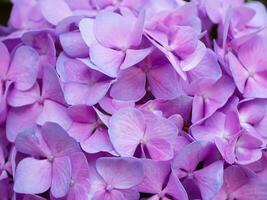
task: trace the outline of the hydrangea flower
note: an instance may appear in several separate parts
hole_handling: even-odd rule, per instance
[[[95,170],[93,167],[91,170],[91,177],[90,182],[91,186],[91,190],[89,198],[98,200],[103,199],[117,200],[118,199],[126,199],[133,200],[139,198],[139,194],[135,186],[137,186],[143,180],[144,174],[142,163],[132,158],[97,158],[95,165]]]
[[[262,182],[259,177],[255,176],[252,172],[248,170],[238,166],[230,166],[225,170],[224,177],[224,183],[219,193],[215,196],[214,200],[221,200],[227,198],[249,198],[264,199],[266,194],[265,195],[266,191],[264,188],[266,187],[266,183]]]
[[[260,1],[228,0],[25,0],[10,0],[13,5],[7,27],[0,25],[0,199],[7,200],[178,200],[199,199],[203,200],[266,199],[267,175],[267,125],[267,81],[266,77],[267,62],[265,54],[267,50],[267,9]]]
[[[131,108],[126,108],[120,110],[113,115],[110,120],[109,133],[111,141],[116,151],[122,156],[133,156],[138,154],[142,157],[146,157],[151,158],[157,160],[169,160],[173,158],[174,154],[174,146],[175,138],[178,133],[176,126],[170,121],[162,117],[154,116],[147,116],[141,111],[137,109]]]
[[[189,195],[193,198],[212,199],[216,195],[220,189],[223,183],[222,176],[223,178],[223,162],[220,160],[215,161],[209,160],[210,158],[208,156],[214,149],[210,143],[200,141],[202,142],[194,142],[184,147],[175,158],[173,163],[173,167],[174,173],[179,179],[182,179],[182,182],[185,186],[187,190]]]
[[[80,151],[79,145],[73,138],[69,137],[65,131],[57,124],[49,122],[43,125],[40,131],[31,130],[21,133],[16,140],[16,147],[18,151],[29,155],[34,157],[26,157],[20,161],[16,169],[14,191],[19,193],[34,194],[43,193],[51,187],[51,192],[54,197],[64,197],[69,190],[71,179],[71,174],[72,172],[70,154]],[[34,158],[37,157],[40,159]]]

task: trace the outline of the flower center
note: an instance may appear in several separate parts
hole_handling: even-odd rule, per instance
[[[54,158],[55,157],[51,155],[46,158],[51,162],[53,162]]]
[[[146,142],[147,141],[143,138],[141,139],[140,140],[140,144],[145,144]]]
[[[75,182],[74,181],[72,178],[70,181],[70,186],[73,186]]]
[[[188,172],[188,175],[187,175],[189,179],[193,179],[194,175],[193,172]]]
[[[254,79],[254,77],[255,73],[253,72],[249,72],[248,77]]]
[[[162,190],[159,194],[158,192],[158,197],[161,198],[162,198],[166,195],[165,194]]]
[[[106,190],[109,192],[111,192],[113,190],[113,186],[109,184],[106,186]]]
[[[226,132],[224,132],[222,136],[225,140],[228,140],[229,138],[229,134]]]

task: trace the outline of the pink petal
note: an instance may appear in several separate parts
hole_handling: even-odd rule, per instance
[[[209,18],[211,19],[213,23],[220,23],[222,19],[222,15],[221,12],[217,11],[219,10],[214,8],[219,8],[221,7],[220,0],[207,0],[205,3],[206,10]]]
[[[194,171],[199,162],[203,160],[207,155],[209,152],[211,147],[211,143],[206,142],[202,141],[198,141],[191,143],[183,148],[175,158],[173,164],[173,169],[175,173],[178,177],[179,178],[183,177],[184,173],[184,170],[188,171],[186,172],[190,172]]]
[[[192,122],[194,123],[203,118],[205,114],[204,109],[203,109],[205,102],[204,104],[204,99],[200,96],[194,96],[193,101],[192,116]]]
[[[88,57],[88,46],[85,44],[81,35],[79,32],[76,32],[72,31],[74,32],[69,32],[60,34],[59,38],[63,49],[66,53],[68,55],[72,57]]]
[[[35,195],[24,195],[23,200],[47,200],[45,198]]]
[[[223,162],[221,161],[217,161],[206,167],[194,173],[194,176],[196,180],[200,190],[202,198],[205,200],[212,199],[218,192],[222,186],[223,182]]]
[[[203,114],[204,119],[212,115],[215,111],[223,106],[234,92],[235,89],[234,84],[231,78],[227,76],[223,76],[215,83],[211,85],[209,84],[205,85],[207,86],[199,87],[197,92],[202,91],[204,91],[199,93],[202,96],[197,97],[198,99],[197,103],[193,103],[193,110],[192,119],[195,119],[191,121],[195,122],[202,119],[200,114],[199,118],[193,115],[197,114],[198,116],[200,113]],[[194,112],[194,110],[200,110],[200,112]]]
[[[108,11],[103,11],[98,14],[94,22],[94,30],[95,36],[98,42],[107,47],[112,48],[116,48],[123,49],[128,47],[129,46],[129,42],[128,37],[132,36],[131,35],[131,28],[133,24],[132,20],[130,20],[123,16],[114,12]],[[116,31],[116,37],[113,37],[112,32],[113,32]]]
[[[171,160],[173,158],[174,154],[174,150],[170,143],[169,144],[166,140],[157,138],[152,138],[151,140],[150,138],[146,144],[147,149],[149,153],[149,154],[153,160],[163,161],[167,160]]]
[[[153,51],[153,47],[149,47],[144,49],[140,49],[134,50],[136,49],[130,49],[126,50],[126,52],[124,60],[120,67],[120,69],[126,69],[134,65],[135,65],[143,60]]]
[[[169,143],[170,144],[174,144],[174,142],[178,134],[178,130],[177,128],[173,123],[168,120],[164,118],[160,118],[153,118],[147,122],[146,126],[145,139],[149,140],[148,141],[152,139],[162,139]]]
[[[77,152],[79,153],[74,153],[70,155],[72,174],[72,179],[73,179],[75,183],[79,183],[81,180],[89,178],[89,169],[88,162],[86,156],[81,152]]]
[[[110,138],[111,141],[115,149],[120,155],[125,156],[131,156],[134,154],[135,150],[143,136],[145,127],[143,114],[138,110],[133,108],[126,108],[120,110],[114,114],[113,115],[110,120],[109,134]]]
[[[115,113],[117,111],[122,108],[130,107],[134,107],[135,103],[134,102],[124,101],[117,100],[110,97],[106,95],[104,98],[99,101],[99,105],[107,112],[111,114]]]
[[[252,97],[261,98],[266,98],[266,96],[267,88],[266,90],[267,85],[266,72],[258,72],[260,73],[256,74],[252,77],[250,77],[247,79],[246,86],[244,93],[244,96],[250,98],[248,97],[254,98]]]
[[[196,48],[198,44],[198,41],[197,34],[193,28],[188,26],[177,26],[175,30],[175,32],[172,39],[171,38],[171,42],[170,46],[177,55],[184,55],[193,53]]]
[[[102,99],[107,92],[109,88],[112,83],[112,80],[100,73],[94,70],[89,69],[86,65],[81,62],[77,60],[71,60],[65,62],[65,67],[64,65],[66,79],[63,84],[63,88],[66,100],[70,105],[84,104],[89,105],[93,105],[97,103],[101,99]],[[75,93],[72,91],[76,91]]]
[[[41,131],[42,136],[47,145],[51,151],[52,152],[52,156],[57,156],[55,157],[68,155],[75,152],[79,152],[80,150],[79,144],[72,138],[68,135],[64,129],[57,124],[51,122],[47,122],[42,126]]]
[[[68,115],[67,112],[67,108],[53,101],[47,100],[45,100],[43,106],[42,112],[41,113],[36,120],[36,123],[40,125],[42,125],[46,122],[53,122],[57,123],[65,129],[67,129],[66,130],[70,128],[72,121]]]
[[[78,105],[82,104],[89,105],[94,105],[100,101],[106,94],[108,91],[110,87],[112,82],[108,80],[106,81],[97,82],[91,85],[87,84],[72,83],[68,83],[64,84],[64,92],[66,100],[70,105]]]
[[[247,183],[248,183],[249,179],[249,174],[244,170],[241,167],[234,165],[225,169],[224,174],[224,186],[228,191],[229,192],[233,193],[241,187]]]
[[[161,65],[163,66],[154,67],[150,69],[147,75],[148,81],[151,88],[151,91],[154,96],[158,99],[163,99],[167,100],[168,99],[172,99],[176,98],[179,94],[180,93],[176,74],[172,67],[169,65]]]
[[[71,189],[68,194],[67,199],[68,200],[78,199],[81,200],[88,200],[88,191],[87,191],[90,186],[89,184],[85,185],[86,186],[79,184],[75,184]]]
[[[263,182],[256,180],[252,183],[249,183],[244,186],[241,188],[236,192],[235,193],[235,197],[238,199],[262,199],[266,198],[266,182]]]
[[[71,177],[71,163],[69,158],[67,157],[59,157],[61,158],[56,158],[53,160],[52,169],[52,175],[51,192],[54,197],[59,198],[64,196],[68,193],[70,185]]]
[[[101,129],[96,129],[94,133],[82,142],[81,143],[81,147],[85,152],[90,153],[97,153],[102,151],[103,152],[111,152],[113,151],[113,147],[110,141],[109,136],[107,130]]]
[[[144,29],[143,31],[145,20],[145,12],[143,11],[141,12],[140,12],[138,17],[132,29],[131,37],[130,35],[129,37],[129,41],[130,39],[129,43],[131,46],[132,47],[138,47],[140,44],[142,40],[143,33]]]
[[[204,140],[212,142],[214,142],[214,139],[218,137],[223,139],[223,135],[225,131],[225,118],[226,118],[225,114],[224,114],[220,112],[216,112],[209,118],[205,121],[205,124],[201,125],[197,125],[192,127],[191,129],[192,135],[196,140]]]
[[[242,66],[242,65],[232,53],[230,52],[228,55],[229,62],[229,66],[236,84],[237,87],[241,93],[243,93],[246,85],[246,82],[249,77],[249,73],[246,69],[246,68]]]
[[[144,169],[145,178],[143,179],[142,183],[138,185],[138,190],[141,192],[154,194],[161,192],[164,182],[170,171],[170,166],[168,162],[156,161],[149,159],[143,159],[142,161]]]
[[[198,43],[197,47],[193,53],[186,56],[185,57],[180,63],[180,67],[181,67],[183,71],[189,71],[195,68],[201,61],[205,55],[207,50],[205,46],[202,42],[198,42]]]
[[[96,66],[98,70],[99,71],[111,77],[116,77],[119,69],[119,67],[123,61],[125,55],[124,54],[122,51],[115,50],[107,48],[103,46],[96,42],[92,44],[90,48],[90,57],[92,61]]]
[[[128,189],[137,185],[142,181],[144,177],[144,173],[143,168],[141,163],[135,159],[127,158],[117,158],[108,157],[104,158],[99,158],[96,162],[96,167],[97,171],[105,181],[106,183],[111,185],[112,186],[117,189]]]
[[[91,124],[85,123],[73,122],[71,126],[67,131],[69,135],[75,139],[76,141],[81,143],[82,142],[86,140],[92,133],[95,129],[96,127],[96,123]]]
[[[69,116],[76,122],[87,123],[95,123],[97,119],[97,116],[95,110],[94,111],[93,107],[82,105],[78,105],[76,106],[70,106],[67,111]]]
[[[238,140],[236,144],[235,152],[236,156],[236,162],[242,164],[247,164],[252,163],[258,160],[262,157],[262,152],[260,149],[262,145],[263,145],[261,140],[246,133],[243,133],[242,131],[242,133]]]
[[[15,178],[14,191],[18,193],[31,194],[43,193],[44,192],[48,190],[51,184],[52,171],[52,167],[51,163],[47,160],[37,160],[33,158],[26,158],[19,162],[19,163],[16,170]]]
[[[137,101],[141,99],[145,94],[146,93],[145,89],[146,79],[145,73],[139,68],[132,67],[131,69],[121,71],[116,82],[112,85],[110,92],[111,97],[112,97],[118,100],[127,101]]]
[[[69,62],[67,61],[72,61],[74,60],[69,57],[63,52],[61,52],[58,57],[57,59],[56,66],[56,70],[59,76],[60,76],[60,80],[62,81],[66,81],[68,80],[65,70],[66,72],[65,67],[66,66],[65,63]]]
[[[187,192],[185,190],[179,179],[177,178],[173,172],[171,172],[169,176],[169,180],[165,188],[164,187],[164,192],[165,192],[173,197],[183,200],[187,200],[188,198]]]
[[[169,120],[174,124],[175,124],[178,129],[178,130],[182,130],[183,129],[184,121],[182,117],[180,116],[182,115],[177,114],[173,115],[167,119]]]
[[[36,82],[33,87],[28,90],[24,91],[17,90],[16,88],[13,88],[9,91],[7,99],[9,105],[13,107],[19,107],[32,104],[39,100],[40,96],[40,89],[38,84]]]
[[[249,26],[256,27],[261,27],[265,25],[266,25],[266,21],[267,17],[266,10],[265,6],[260,2],[249,2],[245,5],[250,8],[251,8],[255,11],[256,11],[254,16],[253,17],[248,23]]]
[[[8,114],[6,124],[7,132],[7,136],[8,140],[14,142],[17,135],[19,133],[25,130],[34,126],[37,118],[40,114],[42,110],[42,106],[38,104],[32,104],[34,105],[24,106],[26,107],[14,108],[10,109],[9,113]]]
[[[59,0],[55,2],[56,1],[50,0],[44,0],[37,3],[41,4],[40,5],[40,8],[43,15],[48,22],[54,25],[56,25],[62,20],[72,15],[72,12],[67,4],[64,0]]]
[[[238,109],[240,121],[242,126],[242,123],[257,124],[264,118],[265,114],[264,112],[261,112],[263,107],[267,104],[266,103],[264,100],[253,100],[249,101],[246,101],[239,104],[239,109]],[[253,115],[250,114],[253,113]]]
[[[92,75],[99,73],[89,68],[82,62],[78,60],[74,59],[70,59],[68,60],[63,61],[64,63],[62,71],[64,73],[64,77],[62,80],[64,83],[67,82],[87,83],[93,77],[95,77]],[[59,75],[62,76],[62,74]]]
[[[38,67],[38,54],[33,48],[26,46],[22,46],[17,49],[15,53],[8,72],[8,78],[14,81],[15,83],[15,87],[20,90],[25,90],[29,89],[33,86],[35,82],[37,77]]]
[[[181,63],[179,59],[171,52],[166,52],[166,55],[168,59],[176,71],[183,80],[187,80],[187,78],[186,73],[182,70],[181,65]]]
[[[125,198],[122,192],[121,192],[117,190],[112,190],[111,192],[101,191],[95,194],[93,198],[93,200],[103,200],[101,199],[110,200],[125,200]]]
[[[10,82],[7,83],[5,91],[2,91],[4,86],[1,80],[0,82],[0,123],[2,123],[6,121],[8,110],[7,100],[7,96],[9,91],[9,88],[11,88],[12,83]]]
[[[42,98],[44,99],[48,99],[56,101],[63,104],[65,103],[64,96],[63,92],[60,85],[57,74],[55,70],[52,66],[45,66],[43,69],[43,79],[42,94]]]
[[[199,64],[193,69],[188,72],[188,79],[191,81],[195,82],[196,80],[203,79],[211,79],[215,81],[219,79],[222,75],[222,72],[215,55],[212,50],[208,49],[205,55]]]
[[[1,54],[0,65],[0,75],[4,77],[6,74],[8,70],[10,59],[10,55],[8,50],[4,43],[0,42],[0,50]]]
[[[41,137],[39,133],[39,131],[34,128],[30,128],[32,129],[28,129],[18,134],[15,141],[16,150],[19,152],[29,155],[39,157],[45,157],[51,153],[47,146]]]
[[[226,49],[226,44],[228,36],[230,31],[231,21],[233,13],[231,5],[230,7],[229,5],[226,11],[226,13],[223,20],[224,20],[224,24],[222,36],[223,43],[222,46],[223,44],[223,49]]]
[[[224,139],[215,138],[215,143],[218,149],[222,156],[228,163],[233,164],[235,161],[235,147],[238,136],[238,134],[236,135],[228,141]]]
[[[82,19],[79,23],[79,29],[83,39],[87,46],[90,47],[91,45],[95,40],[94,31],[93,33],[93,28],[94,20],[90,18],[86,18]]]
[[[243,65],[245,65],[249,71],[256,72],[260,72],[265,70],[265,68],[261,65],[265,65],[267,63],[267,59],[264,53],[267,49],[266,46],[266,42],[262,37],[256,36],[254,38],[243,44],[240,48],[238,52],[238,57]]]

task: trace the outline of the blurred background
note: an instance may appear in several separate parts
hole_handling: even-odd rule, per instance
[[[0,24],[2,25],[6,25],[7,23],[7,21],[9,17],[12,6],[12,3],[11,5],[10,0],[0,0]],[[258,0],[260,1],[266,5],[267,7],[267,0]],[[248,0],[246,1],[250,1],[252,0]]]
[[[12,7],[12,3],[11,5],[10,0],[0,0],[0,24],[2,25],[6,25],[7,21],[9,17],[10,12]]]

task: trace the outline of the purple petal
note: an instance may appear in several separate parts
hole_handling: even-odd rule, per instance
[[[65,196],[69,190],[71,178],[71,165],[70,158],[66,157],[59,157],[61,158],[56,158],[53,160],[52,167],[52,177],[51,188],[51,192],[54,197],[59,198]]]
[[[33,87],[28,90],[24,91],[21,91],[15,88],[13,88],[9,91],[7,99],[9,105],[13,107],[19,107],[32,104],[38,101],[40,97],[40,89],[38,84],[36,82]]]
[[[86,44],[84,42],[80,33],[78,32],[72,31],[74,32],[69,32],[60,34],[59,38],[63,49],[66,53],[68,55],[72,57],[88,57],[88,48]]]
[[[0,74],[1,76],[5,76],[8,70],[10,60],[10,56],[9,52],[7,48],[4,44],[5,43],[0,42],[0,50],[1,54],[0,65]]]
[[[18,133],[23,131],[34,126],[37,118],[40,114],[42,110],[42,106],[38,104],[34,104],[28,106],[17,108],[12,108],[9,112],[7,116],[6,127],[7,125],[7,136],[8,140],[14,142],[16,137]]]
[[[67,4],[64,0],[59,0],[55,2],[56,1],[50,0],[44,0],[37,3],[41,4],[40,5],[40,8],[43,15],[48,22],[54,25],[56,25],[63,19],[72,15],[72,12]]]
[[[26,158],[19,162],[19,163],[16,170],[15,179],[14,189],[16,193],[33,194],[42,193],[48,190],[51,184],[52,170],[52,164],[47,160],[37,160],[33,158]]]
[[[66,130],[70,128],[72,121],[68,115],[67,112],[67,108],[64,106],[53,101],[47,100],[44,101],[44,102],[42,111],[36,120],[36,123],[40,125],[42,125],[46,122],[53,122],[57,123],[65,129],[67,129]]]
[[[90,57],[92,61],[96,66],[99,71],[111,77],[116,77],[119,69],[119,67],[123,61],[125,55],[124,54],[122,51],[115,50],[108,48],[105,47],[96,42],[92,44],[90,48]]]
[[[128,37],[130,37],[134,21],[127,17],[125,17],[121,15],[114,12],[107,11],[103,11],[98,14],[94,22],[94,30],[95,36],[98,42],[107,47],[112,48],[127,49],[129,46],[129,41]],[[112,34],[109,34],[115,31],[116,31],[116,38],[115,36],[114,38]]]
[[[135,65],[143,60],[153,51],[153,47],[147,47],[149,48],[141,49],[130,49],[126,50],[125,58],[124,59],[120,67],[120,69],[126,69],[130,67]]]
[[[89,18],[86,18],[82,19],[79,23],[79,29],[81,33],[81,35],[84,41],[89,48],[91,45],[95,40],[95,38],[93,28],[94,20]]]
[[[33,86],[35,82],[37,77],[38,67],[38,54],[33,48],[26,46],[22,46],[17,49],[15,53],[9,69],[8,72],[8,78],[14,81],[15,83],[15,87],[20,90],[25,90],[29,89]]]
[[[74,139],[67,135],[66,131],[61,127],[58,124],[50,122],[47,122],[42,126],[41,131],[42,136],[47,145],[51,151],[52,152],[52,156],[57,156],[55,157],[68,155],[75,152],[79,152],[80,148],[78,144]]]
[[[205,156],[206,157],[210,150],[211,146],[211,144],[206,142],[200,141],[202,142],[194,142],[184,147],[180,152],[175,158],[173,164],[173,169],[175,173],[178,177],[179,178],[184,176],[184,171],[190,172],[194,171],[199,162],[204,160]]]
[[[96,167],[97,171],[102,177],[106,182],[108,184],[109,184],[115,188],[120,189],[128,189],[137,185],[143,180],[144,176],[144,174],[142,164],[135,159],[125,158],[114,158],[109,157],[105,158],[99,158],[96,162]]]
[[[42,94],[42,98],[44,99],[48,99],[56,101],[63,104],[65,103],[64,96],[63,92],[60,85],[57,74],[55,70],[52,66],[45,66],[43,70],[43,79]]]
[[[201,194],[203,199],[205,200],[212,199],[217,193],[220,189],[223,183],[223,162],[221,161],[217,161],[206,167],[201,170],[195,172],[194,175],[195,178],[200,189]],[[213,175],[217,174],[216,175],[216,176]]]
[[[158,99],[165,99],[165,100],[177,98],[179,94],[180,93],[176,74],[172,67],[168,65],[161,65],[163,66],[159,66],[151,68],[148,73],[147,76],[149,83],[150,88],[151,86],[151,91],[154,96]]]
[[[139,68],[132,67],[131,69],[121,71],[116,82],[112,85],[110,92],[111,97],[112,97],[118,100],[127,101],[137,101],[141,99],[145,94],[146,93],[145,89],[146,79],[145,73]]]
[[[113,147],[110,141],[109,136],[107,130],[103,129],[96,129],[94,133],[82,142],[81,143],[81,147],[85,152],[90,153],[107,152],[111,152],[113,151]]]
[[[115,149],[120,155],[125,156],[133,156],[135,150],[143,136],[145,127],[144,120],[144,118],[142,114],[139,110],[132,108],[124,108],[126,109],[122,109],[117,112],[111,117],[110,122],[109,133],[110,139]]]

